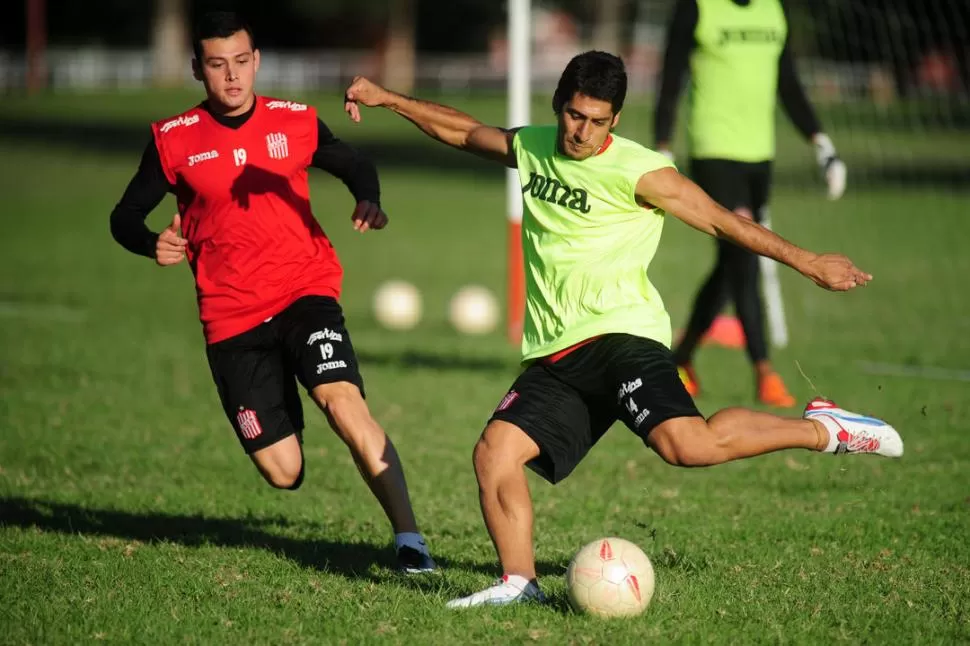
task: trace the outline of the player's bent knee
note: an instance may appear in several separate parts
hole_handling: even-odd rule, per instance
[[[484,430],[473,451],[473,462],[476,474],[481,482],[500,475],[510,469],[520,469],[528,462],[540,454],[539,446],[519,427],[504,421],[492,421]]]
[[[290,435],[274,444],[251,455],[252,459],[266,482],[275,488],[295,490],[302,484],[304,473],[304,460],[297,435]]]
[[[340,424],[347,421],[354,416],[369,414],[361,392],[355,384],[348,382],[336,382],[315,387],[312,392],[313,397],[317,403],[327,414],[333,420]]]
[[[487,479],[497,471],[501,466],[501,452],[497,442],[487,440],[484,432],[473,449],[473,465],[476,474],[480,480]]]
[[[480,438],[475,445],[472,454],[472,460],[475,473],[480,476],[487,472],[490,466],[489,462],[492,458],[490,450],[484,438]]]
[[[668,419],[652,430],[648,438],[648,443],[658,455],[668,463],[674,466],[689,467],[708,466],[722,461],[719,457],[721,451],[714,434],[703,419],[698,417]]]
[[[361,393],[359,389],[355,384],[344,381],[318,385],[312,389],[312,396],[320,406],[328,409],[332,412],[338,408],[343,408],[353,404],[357,404],[363,401]]]
[[[294,491],[298,490],[302,485],[304,481],[305,473],[305,462],[301,460],[301,465],[299,473],[297,477],[290,486],[286,487],[286,489]]]
[[[276,465],[270,469],[262,470],[263,477],[270,485],[277,489],[296,490],[302,485],[304,474],[304,468],[301,461],[299,468],[285,467],[280,467]]]

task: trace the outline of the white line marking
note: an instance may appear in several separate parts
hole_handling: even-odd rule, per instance
[[[860,361],[855,363],[863,373],[875,375],[898,377],[909,377],[923,379],[953,381],[970,382],[970,370],[963,370],[926,366],[899,364],[892,364]]]

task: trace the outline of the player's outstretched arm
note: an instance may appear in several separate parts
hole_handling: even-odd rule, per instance
[[[345,93],[345,110],[356,123],[360,121],[360,105],[371,107],[384,107],[408,119],[429,136],[451,146],[503,164],[514,169],[517,164],[512,146],[514,131],[485,125],[472,117],[451,107],[402,95],[382,87],[363,77],[356,77]]]
[[[839,254],[816,254],[796,246],[775,233],[750,219],[738,216],[715,202],[696,184],[672,168],[665,168],[643,174],[637,183],[636,194],[638,200],[662,209],[693,227],[712,236],[725,239],[748,250],[784,263],[812,280],[820,286],[833,291],[843,291],[867,284],[872,276],[856,267],[847,257]]]

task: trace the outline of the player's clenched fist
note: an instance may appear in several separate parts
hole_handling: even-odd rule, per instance
[[[181,237],[180,232],[180,214],[176,213],[173,218],[172,223],[161,232],[156,243],[155,256],[156,263],[162,266],[167,266],[179,263],[185,256],[185,252],[187,240]]]
[[[365,200],[363,200],[357,204],[352,217],[353,226],[356,231],[364,232],[370,229],[378,230],[384,228],[388,221],[388,217],[378,204]]]
[[[369,107],[378,107],[383,105],[389,93],[384,88],[361,76],[356,76],[345,93],[345,110],[355,123],[360,121],[359,103]]]
[[[833,291],[846,291],[858,286],[864,286],[872,279],[872,275],[865,272],[856,267],[849,258],[840,254],[822,254],[814,258],[810,263],[809,271],[805,274],[820,286]]]

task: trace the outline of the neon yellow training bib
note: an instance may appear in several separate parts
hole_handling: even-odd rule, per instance
[[[772,160],[775,153],[775,112],[778,76],[778,63],[787,35],[787,25],[782,6],[778,0],[752,0],[748,6],[740,6],[731,0],[697,0],[698,20],[694,34],[696,45],[690,59],[691,74],[688,123],[690,154],[693,158],[706,159],[716,158],[748,162]]]
[[[642,174],[673,165],[667,158],[628,139],[613,135],[600,153],[579,162],[557,153],[557,126],[524,127],[515,134],[513,145],[523,197],[522,241],[526,275],[526,310],[522,347],[523,361],[547,356],[589,338],[609,333],[624,333],[653,339],[669,347],[671,335],[670,319],[660,296],[647,277],[647,269],[658,248],[665,212],[637,205],[634,188]]]

